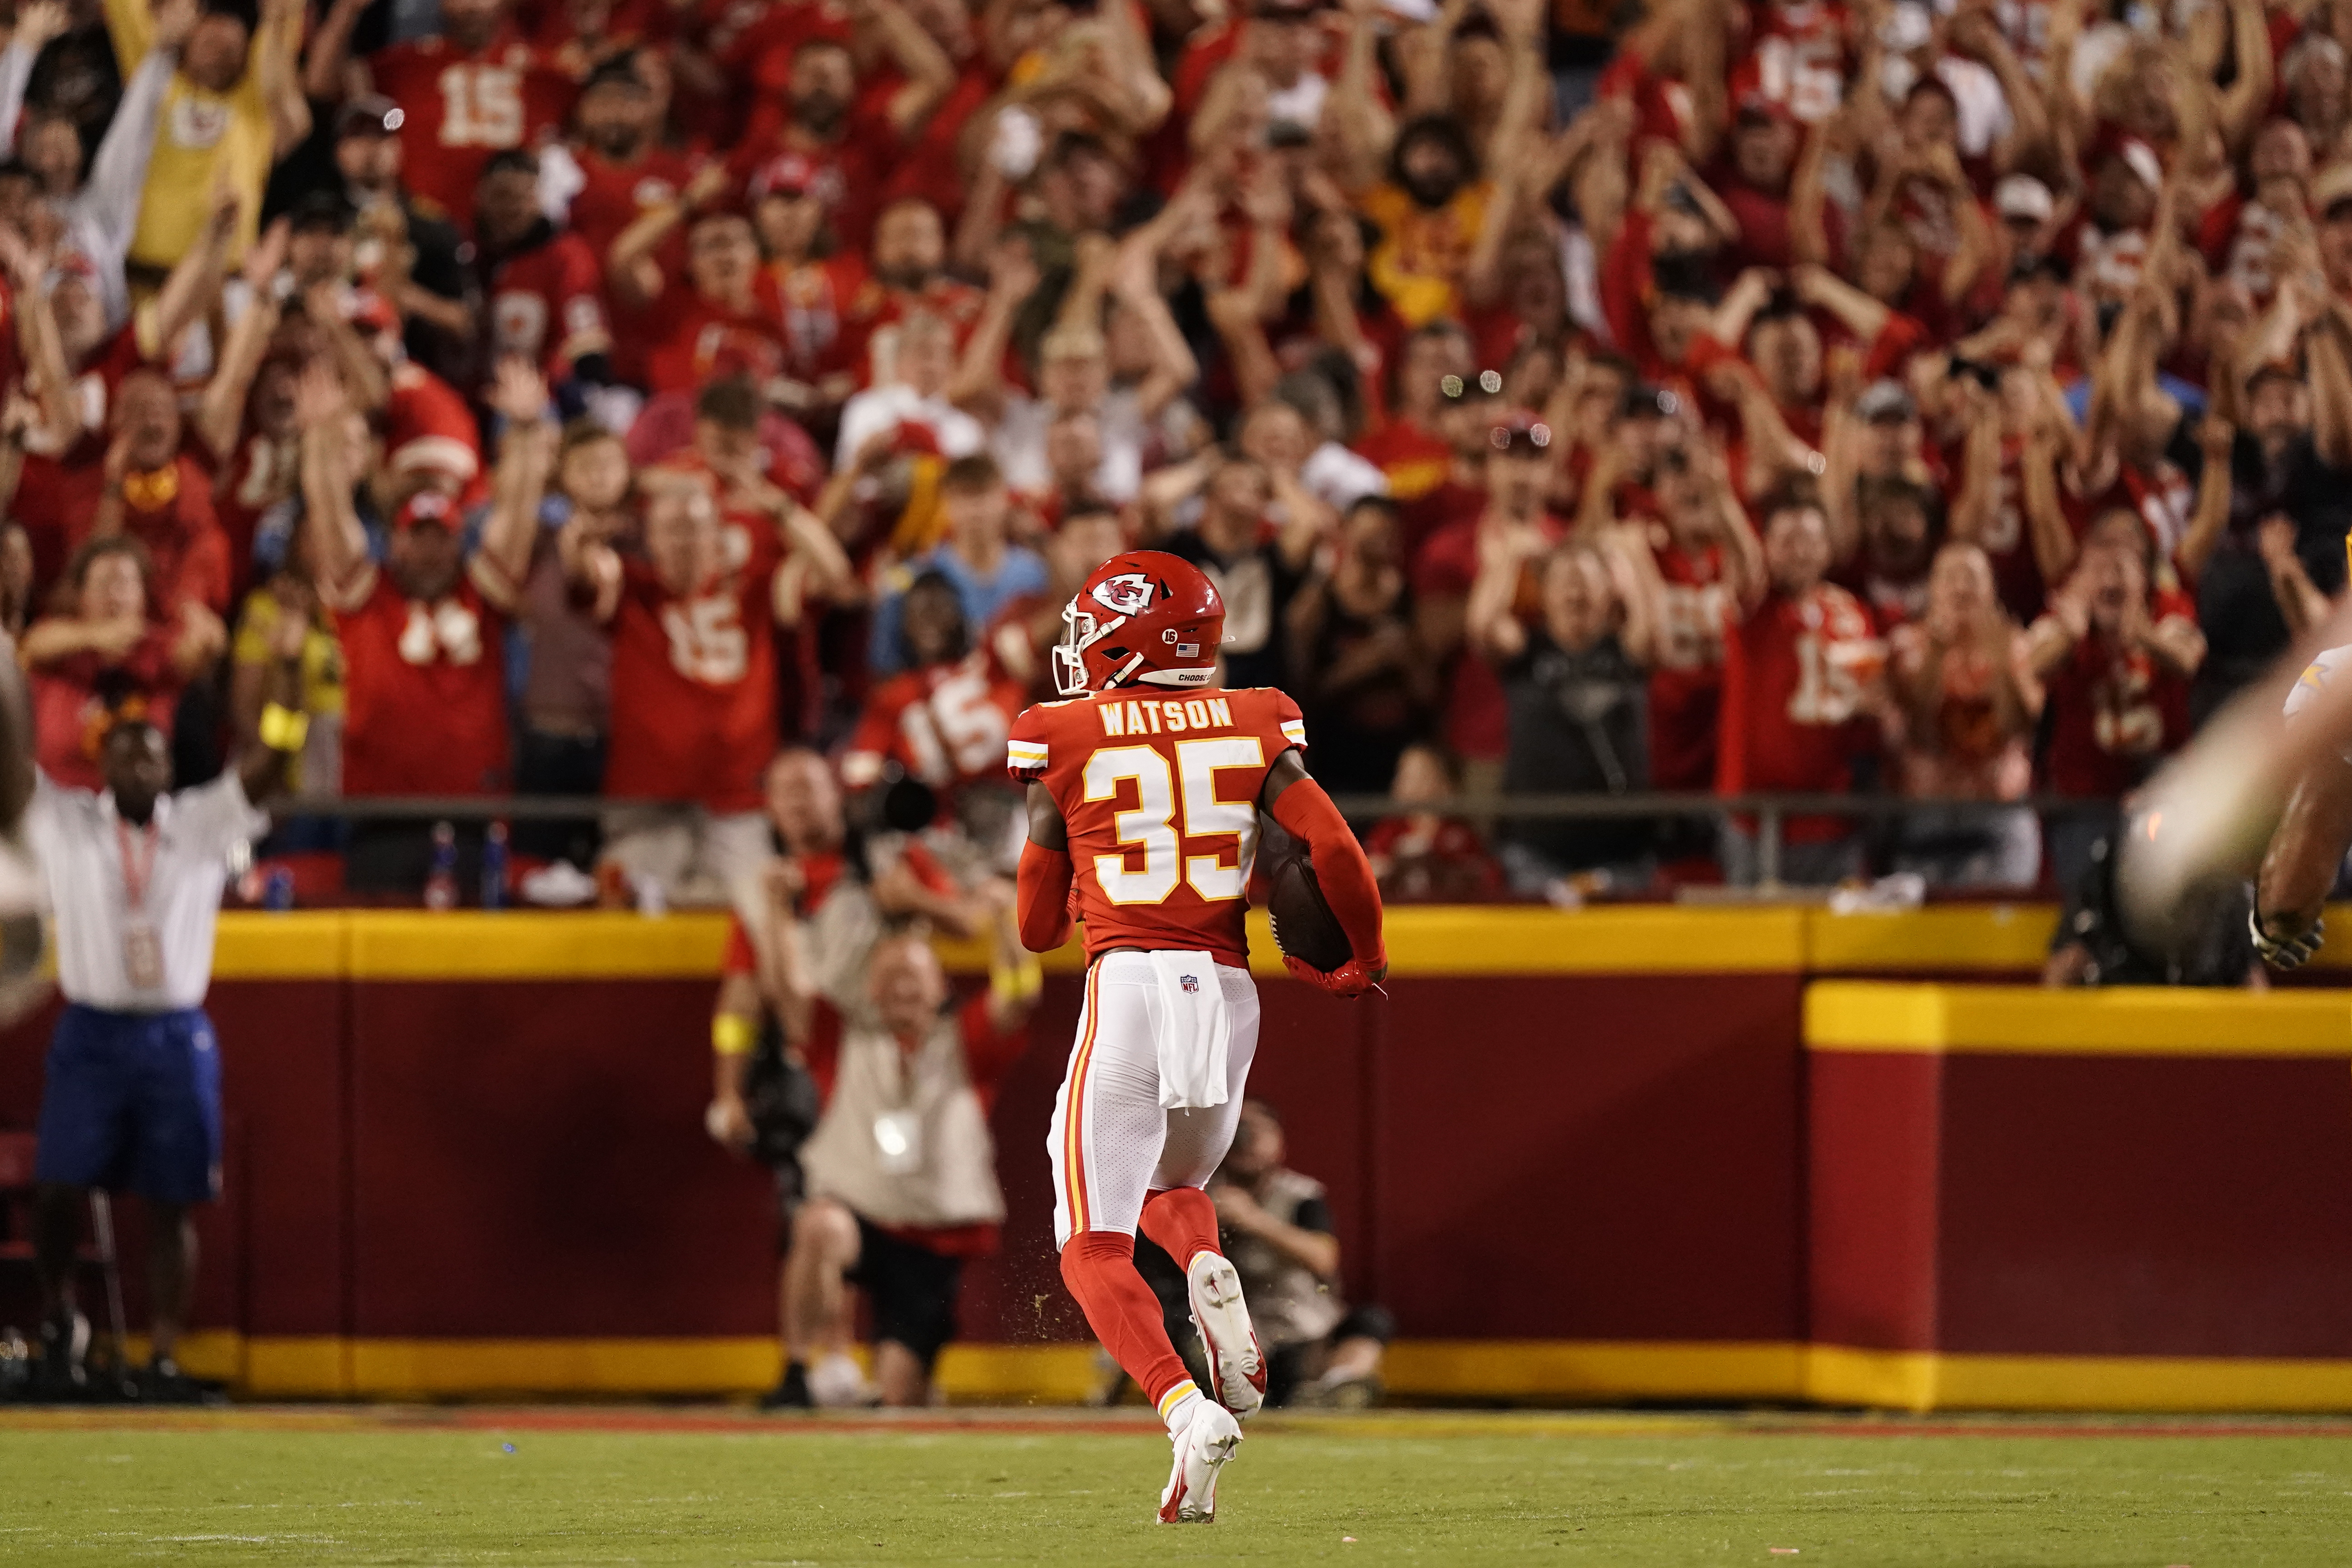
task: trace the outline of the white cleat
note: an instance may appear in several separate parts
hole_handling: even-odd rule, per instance
[[[1267,1378],[1266,1363],[1253,1328],[1236,1270],[1226,1258],[1209,1252],[1197,1253],[1186,1274],[1192,1319],[1201,1337],[1211,1376],[1210,1395],[1237,1416],[1249,1416],[1262,1406]]]
[[[1162,1495],[1158,1519],[1163,1523],[1213,1522],[1219,1471],[1231,1458],[1243,1436],[1234,1415],[1221,1405],[1202,1398],[1184,1430],[1172,1436],[1173,1459],[1171,1479]]]

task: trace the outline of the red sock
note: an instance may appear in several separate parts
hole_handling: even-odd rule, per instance
[[[1213,1202],[1202,1190],[1188,1187],[1156,1191],[1148,1195],[1141,1210],[1140,1226],[1143,1234],[1165,1250],[1182,1270],[1187,1268],[1199,1252],[1220,1253],[1217,1215]]]
[[[1143,1390],[1157,1408],[1169,1394],[1192,1380],[1166,1333],[1160,1301],[1133,1266],[1133,1238],[1116,1231],[1087,1231],[1073,1237],[1061,1253],[1061,1273],[1101,1343]]]

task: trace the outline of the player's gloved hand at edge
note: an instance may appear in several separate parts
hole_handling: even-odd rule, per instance
[[[2321,946],[2325,924],[2324,919],[2315,920],[2308,928],[2293,936],[2274,937],[2268,931],[2259,910],[2251,910],[2249,918],[2250,933],[2256,951],[2267,965],[2281,972],[2294,969],[2313,957]]]
[[[1293,977],[1339,996],[1355,998],[1378,989],[1388,969],[1384,952],[1371,963],[1353,958],[1337,969],[1328,973],[1315,969],[1299,959],[1287,954],[1283,955],[1285,966]]]

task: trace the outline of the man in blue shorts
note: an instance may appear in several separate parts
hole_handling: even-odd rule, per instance
[[[233,852],[268,826],[252,802],[275,791],[304,739],[299,660],[307,622],[285,616],[268,669],[259,733],[215,781],[173,794],[168,739],[143,717],[118,716],[100,744],[103,793],[65,788],[37,775],[22,836],[40,863],[55,920],[58,984],[67,1002],[48,1052],[37,1133],[36,1256],[44,1307],[37,1391],[68,1398],[82,1389],[89,1321],[75,1307],[74,1258],[89,1188],[137,1192],[151,1206],[152,1363],[135,1384],[142,1398],[187,1399],[200,1392],[180,1372],[173,1355],[189,1303],[196,1249],[190,1208],[217,1195],[221,1156],[220,1071],[215,1033],[202,1007],[209,983],[218,905]]]

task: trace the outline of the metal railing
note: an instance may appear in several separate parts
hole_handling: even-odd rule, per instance
[[[1783,837],[1790,818],[1822,816],[1875,821],[1931,813],[1946,820],[1994,820],[2024,808],[2045,817],[2104,816],[2116,810],[2115,801],[2040,795],[2011,801],[1871,795],[1756,794],[1724,795],[1696,792],[1644,792],[1622,795],[1543,794],[1460,795],[1437,807],[1400,803],[1385,796],[1345,795],[1334,798],[1342,815],[1358,823],[1430,811],[1474,822],[1668,820],[1724,822],[1733,818],[1753,819],[1759,880],[1769,887],[1779,882]],[[297,816],[365,822],[525,822],[593,819],[611,812],[693,814],[701,809],[688,803],[654,799],[567,795],[399,796],[317,799],[281,796],[265,804],[281,819]]]

